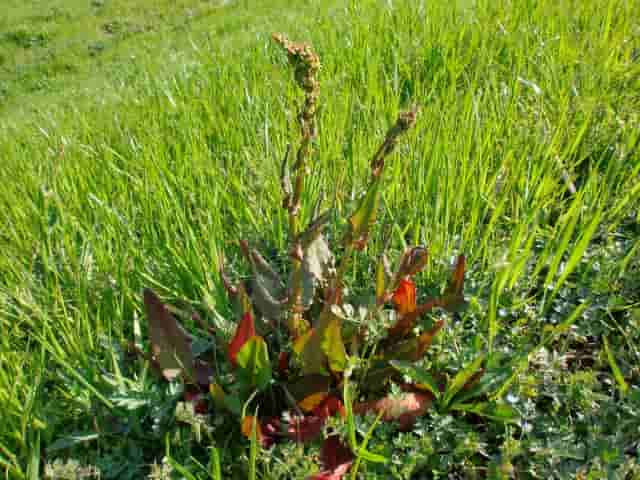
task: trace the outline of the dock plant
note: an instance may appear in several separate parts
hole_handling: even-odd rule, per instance
[[[334,209],[316,213],[306,222],[301,208],[306,185],[316,169],[314,151],[317,144],[321,60],[309,44],[291,42],[282,34],[272,36],[285,52],[303,97],[296,116],[299,132],[296,149],[288,149],[280,168],[282,206],[288,218],[288,265],[280,269],[246,240],[239,239],[240,250],[252,274],[247,281],[234,280],[223,264],[219,265],[221,278],[235,312],[235,333],[225,340],[213,332],[216,356],[198,355],[195,339],[180,326],[174,308],[164,304],[150,288],[143,292],[151,343],[150,362],[165,381],[184,381],[186,398],[200,411],[236,416],[238,430],[264,448],[281,441],[304,442],[322,440],[321,460],[324,470],[313,478],[337,479],[360,461],[385,462],[385,458],[367,451],[366,438],[360,439],[353,419],[357,415],[375,414],[377,421],[397,422],[399,429],[410,429],[417,418],[432,409],[512,422],[516,414],[507,406],[493,402],[492,393],[506,378],[503,371],[487,371],[487,356],[481,355],[456,374],[431,370],[426,360],[432,343],[450,320],[439,312],[453,313],[465,308],[464,288],[466,257],[459,254],[440,295],[420,301],[415,277],[428,266],[429,252],[426,245],[408,246],[393,263],[388,258],[389,252],[367,252],[369,258],[378,258],[367,283],[352,290],[371,292],[365,301],[358,302],[350,292],[346,277],[350,267],[368,247],[372,231],[377,225],[386,169],[397,146],[419,121],[419,108],[414,106],[398,115],[372,156],[362,195],[347,218],[345,231],[326,234],[328,228],[336,223]],[[332,431],[330,417],[344,418],[347,433]]]

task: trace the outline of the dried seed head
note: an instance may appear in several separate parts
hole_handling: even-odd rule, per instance
[[[384,167],[385,159],[394,149],[398,141],[400,136],[415,125],[419,109],[417,106],[413,106],[411,110],[400,113],[395,123],[388,131],[384,141],[376,153],[371,163],[372,172],[374,177],[377,177],[381,174]]]
[[[398,277],[401,278],[407,276],[412,276],[420,272],[425,268],[428,258],[428,250],[423,246],[417,246],[406,249],[402,257],[398,273]]]

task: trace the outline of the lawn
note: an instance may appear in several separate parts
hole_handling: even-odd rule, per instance
[[[400,111],[419,104],[418,121],[387,161],[375,232],[344,274],[352,296],[375,290],[376,263],[385,245],[394,263],[407,245],[424,244],[430,260],[415,280],[421,293],[438,294],[457,254],[466,254],[466,310],[449,316],[422,364],[451,376],[483,353],[512,372],[494,399],[518,412],[518,421],[508,423],[464,413],[427,410],[407,432],[391,421],[374,424],[373,416],[355,417],[357,436],[380,462],[363,460],[347,476],[365,479],[474,478],[640,479],[640,15],[640,0],[280,1],[126,0],[4,0],[0,17],[0,431],[0,473],[6,478],[116,478],[304,478],[320,469],[320,443],[280,442],[267,450],[243,438],[238,421],[212,405],[204,417],[183,411],[181,382],[167,383],[154,377],[147,362],[131,353],[131,345],[149,351],[142,289],[151,287],[166,301],[196,312],[224,338],[231,338],[236,321],[217,268],[223,257],[234,279],[249,275],[238,241],[245,238],[271,261],[285,268],[288,220],[280,189],[280,164],[289,144],[299,142],[295,112],[303,98],[271,33],[277,31],[313,45],[321,59],[318,134],[299,214],[309,220],[318,206],[333,209],[326,236],[336,242],[367,186],[370,159]],[[188,319],[186,329],[204,338],[200,323]],[[331,427],[344,432],[344,419],[335,418]]]

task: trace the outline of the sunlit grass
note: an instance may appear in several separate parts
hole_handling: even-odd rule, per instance
[[[223,19],[210,17],[164,35],[145,34],[118,43],[118,56],[135,49],[143,59],[128,66],[126,59],[102,66],[84,58],[78,61],[79,74],[53,74],[54,88],[28,94],[36,110],[16,107],[20,97],[10,92],[0,123],[0,468],[8,478],[25,478],[40,466],[33,453],[55,441],[71,433],[93,431],[92,414],[107,422],[113,389],[103,378],[122,366],[112,344],[133,341],[133,319],[141,314],[141,288],[150,285],[169,297],[186,299],[212,319],[229,311],[215,268],[223,253],[236,268],[238,238],[256,241],[266,253],[285,246],[287,217],[280,205],[278,166],[295,129],[294,90],[268,36],[276,29],[313,43],[323,60],[319,143],[302,215],[309,216],[318,200],[345,212],[362,192],[370,155],[399,110],[415,102],[423,108],[414,132],[388,165],[381,233],[362,256],[376,256],[390,234],[394,250],[406,243],[426,243],[435,259],[464,252],[469,256],[471,310],[442,338],[441,358],[461,362],[483,348],[521,353],[538,343],[546,327],[565,320],[581,301],[595,305],[576,321],[573,337],[554,346],[558,354],[579,356],[594,347],[592,367],[611,381],[593,388],[614,402],[616,385],[629,384],[626,409],[638,409],[638,304],[640,125],[639,1],[622,0],[569,2],[488,1],[416,2],[367,0],[359,2],[300,2],[299,7],[257,5],[259,15],[232,1]],[[85,444],[93,461],[108,451],[114,437],[106,436]],[[20,78],[6,67],[7,50],[0,50],[5,59],[0,80],[21,92]],[[419,282],[435,290],[432,280],[450,265],[433,262]],[[358,260],[350,273],[351,282],[374,275]],[[165,454],[165,445],[154,441],[139,458]],[[217,462],[228,464],[234,456],[218,444]],[[610,334],[607,355],[600,355],[602,332]],[[175,40],[175,62],[162,56]],[[23,21],[21,4],[8,10]],[[29,68],[25,52],[15,57]],[[75,91],[88,91],[75,103]],[[137,50],[148,44],[151,56]]]

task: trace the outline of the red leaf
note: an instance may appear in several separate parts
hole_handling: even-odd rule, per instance
[[[415,422],[416,418],[424,414],[430,407],[434,398],[430,393],[424,392],[412,392],[410,393],[405,393],[399,396],[387,397],[377,400],[362,403],[354,405],[354,413],[363,415],[370,412],[376,414],[383,413],[383,420],[388,421],[399,421],[401,429],[406,430],[410,429]]]
[[[401,315],[405,315],[416,311],[416,286],[414,282],[408,278],[400,279],[400,284],[393,294],[393,301],[399,314]]]
[[[255,417],[251,416],[245,416],[241,423],[241,428],[242,434],[250,440],[253,427],[253,422],[256,421],[256,433],[257,439],[263,448],[269,448],[277,440],[280,435],[281,423],[279,417],[269,417],[258,420],[254,420]]]
[[[344,406],[341,400],[335,396],[331,395],[325,398],[313,411],[313,415],[324,418],[332,417],[338,413],[342,416],[346,415],[345,414]]]
[[[301,417],[294,417],[289,426],[287,432],[290,439],[300,442],[306,442],[316,439],[321,433],[327,418],[339,414],[344,417],[345,413],[344,407],[340,399],[332,395],[327,395],[312,411],[312,415]]]
[[[341,480],[348,471],[353,463],[354,457],[350,449],[342,442],[338,436],[334,435],[324,440],[320,456],[323,470],[309,478],[308,480]]]
[[[283,351],[284,352],[280,352],[278,360],[278,371],[281,376],[286,377],[288,373],[289,367],[289,355],[288,353]]]
[[[239,323],[234,336],[229,344],[228,353],[229,359],[234,368],[237,364],[237,354],[245,343],[252,337],[256,335],[253,316],[250,312],[246,312],[243,316],[241,322]]]
[[[320,436],[323,427],[325,423],[326,419],[318,416],[304,416],[302,417],[293,417],[287,429],[287,434],[290,439],[297,442],[303,443],[314,440]]]
[[[185,402],[189,402],[193,403],[194,408],[194,412],[198,414],[206,414],[208,409],[206,397],[199,388],[192,386],[187,386],[184,393],[184,398]]]

